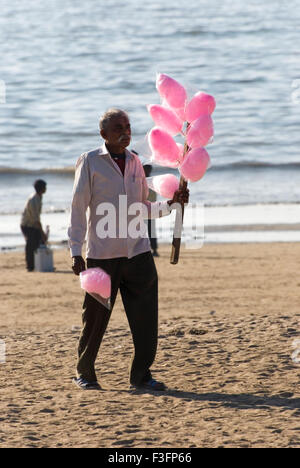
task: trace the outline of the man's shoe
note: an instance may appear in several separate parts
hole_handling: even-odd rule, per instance
[[[138,385],[134,385],[133,387],[139,389],[145,389],[155,391],[166,391],[167,388],[163,382],[156,381],[156,380],[152,378],[147,381],[143,382],[142,383]]]
[[[97,381],[93,382],[90,382],[82,378],[74,378],[73,381],[74,384],[83,390],[101,390],[101,388],[98,382]]]

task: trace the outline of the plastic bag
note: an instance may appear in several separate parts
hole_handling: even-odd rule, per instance
[[[111,310],[111,303],[110,299],[111,295],[111,280],[110,276],[103,270],[99,267],[94,268],[90,268],[80,273],[80,280],[81,288],[93,297],[100,303],[105,306],[109,310]]]

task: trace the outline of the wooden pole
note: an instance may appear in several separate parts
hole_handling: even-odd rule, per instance
[[[181,205],[180,209],[176,209],[176,214],[172,246],[170,262],[172,264],[177,264],[179,260],[180,249],[181,245],[181,240],[183,224],[184,214],[184,204]],[[187,190],[188,183],[181,175],[179,189]],[[184,158],[189,149],[187,142],[185,142],[184,151]],[[189,123],[187,127],[188,129]]]
[[[176,212],[175,224],[172,245],[171,256],[170,263],[174,265],[178,263],[180,251],[181,243],[181,239],[183,223],[184,213],[184,204],[181,204],[181,209],[177,209]],[[187,182],[182,176],[180,180],[180,184],[179,188],[182,189],[186,189],[187,187]]]

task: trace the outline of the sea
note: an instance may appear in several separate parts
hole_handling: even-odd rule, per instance
[[[80,154],[101,145],[98,126],[99,118],[109,106],[120,107],[129,113],[133,131],[131,149],[137,149],[143,162],[149,162],[146,145],[147,134],[153,125],[146,106],[161,102],[155,86],[157,73],[166,73],[184,85],[191,96],[199,90],[214,95],[217,105],[213,116],[215,132],[213,143],[207,146],[211,159],[211,166],[201,181],[189,184],[192,203],[204,207],[204,242],[300,242],[300,0],[229,0],[191,0],[186,3],[174,0],[125,0],[66,0],[62,2],[58,0],[0,0],[0,249],[4,251],[24,247],[24,240],[20,232],[20,218],[27,198],[33,191],[32,183],[38,178],[46,179],[48,188],[43,200],[42,224],[50,226],[50,240],[55,247],[66,244],[75,165]],[[170,229],[165,229],[165,220],[158,220],[158,236],[161,241],[171,241]],[[154,165],[152,176],[168,172],[179,175],[177,170],[171,170]],[[187,214],[185,223],[190,224],[191,217]]]

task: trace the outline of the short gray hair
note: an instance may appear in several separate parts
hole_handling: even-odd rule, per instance
[[[129,120],[129,117],[126,111],[116,108],[110,108],[102,115],[100,119],[99,124],[100,131],[102,130],[106,130],[109,123],[111,119],[121,116],[126,116]]]

